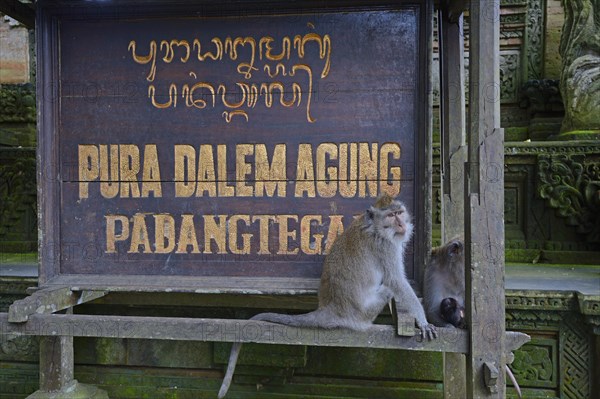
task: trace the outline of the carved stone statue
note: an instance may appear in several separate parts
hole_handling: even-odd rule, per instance
[[[562,134],[576,138],[600,138],[600,0],[564,0],[565,14],[565,20],[559,49],[563,62],[560,87],[565,107],[565,116],[562,127]]]

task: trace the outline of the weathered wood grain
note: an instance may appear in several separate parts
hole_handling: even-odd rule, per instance
[[[441,145],[441,166],[442,210],[442,243],[458,236],[464,236],[464,166],[466,159],[465,130],[464,40],[463,21],[463,14],[464,4],[460,1],[453,1],[442,4],[439,16],[440,91]],[[462,399],[467,397],[466,386],[466,360],[464,354],[444,353],[444,398],[449,399]]]
[[[106,295],[106,291],[74,291],[66,287],[51,289],[50,288],[37,291],[24,299],[15,301],[9,308],[9,322],[15,323],[26,322],[31,314],[39,313],[54,313],[62,310],[71,308],[77,305],[97,299]]]
[[[40,118],[39,145],[41,286],[63,276],[80,276],[83,284],[90,275],[123,276],[241,276],[319,278],[322,259],[335,236],[383,192],[390,192],[406,202],[419,227],[405,264],[409,278],[418,280],[430,238],[430,136],[429,81],[430,3],[340,2],[294,4],[248,1],[241,16],[237,5],[205,2],[147,3],[131,1],[99,6],[81,1],[69,3],[43,1],[38,4],[38,85]]]
[[[247,342],[276,344],[378,348],[435,351],[459,352],[466,353],[468,345],[468,335],[466,331],[453,328],[440,329],[438,339],[424,342],[418,334],[412,337],[399,337],[394,326],[388,325],[375,325],[365,332],[337,329],[330,330],[307,328],[297,328],[270,323],[245,320],[124,316],[36,314],[30,316],[30,320],[25,324],[8,323],[7,314],[0,314],[1,333],[23,335],[93,337],[207,341],[232,342]]]
[[[499,128],[500,122],[499,51],[499,3],[494,1],[470,2],[470,60],[469,125],[467,132],[468,154],[468,167],[466,173],[465,216],[465,253],[466,275],[467,319],[471,335],[470,348],[467,358],[467,393],[469,398],[504,398],[506,389],[504,368],[506,363],[505,354],[504,241],[504,218],[503,214],[504,194],[503,130]],[[484,377],[485,363],[494,365],[499,372],[494,384],[486,385]]]

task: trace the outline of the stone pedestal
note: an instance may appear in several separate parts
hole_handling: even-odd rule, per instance
[[[40,389],[32,394],[26,399],[109,399],[106,392],[92,385],[80,384],[74,377],[74,360],[73,337],[69,336],[51,336],[40,338]]]
[[[74,379],[71,384],[66,386],[62,390],[53,392],[37,391],[26,398],[28,399],[109,399],[109,398],[106,392],[92,385],[81,384]]]

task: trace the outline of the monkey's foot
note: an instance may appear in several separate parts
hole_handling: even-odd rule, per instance
[[[438,333],[436,327],[432,324],[422,324],[417,326],[420,329],[421,333],[421,338],[424,339],[430,340],[435,339],[438,337]]]

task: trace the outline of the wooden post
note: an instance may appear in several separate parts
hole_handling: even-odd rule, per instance
[[[456,236],[464,236],[464,166],[466,159],[465,134],[464,57],[464,48],[462,2],[455,1],[442,4],[438,17],[438,35],[440,68],[441,166],[442,214],[442,243],[446,242]],[[464,354],[454,353],[444,353],[444,399],[462,399],[466,397],[466,359]],[[451,14],[454,7],[454,15]]]
[[[504,199],[503,130],[499,128],[500,96],[499,73],[499,1],[470,1],[470,61],[469,124],[467,132],[468,158],[465,179],[465,248],[467,319],[470,331],[470,350],[467,356],[467,397],[475,399],[482,398],[505,398],[505,316],[504,271],[504,224],[503,207]]]
[[[40,390],[46,392],[54,392],[59,391],[73,383],[74,379],[74,366],[73,337],[61,336],[56,337],[40,337]]]
[[[106,392],[92,385],[80,384],[74,377],[74,359],[73,336],[44,336],[40,338],[40,389],[26,398],[29,399],[109,399]],[[67,314],[72,314],[72,308],[67,310]]]

